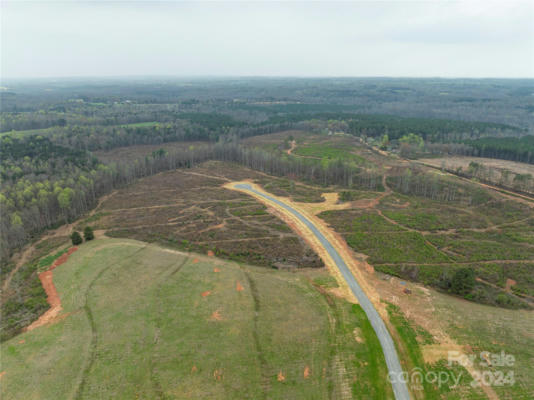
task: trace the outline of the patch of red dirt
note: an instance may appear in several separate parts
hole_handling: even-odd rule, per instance
[[[206,297],[210,295],[212,293],[209,291],[205,291],[201,293],[202,298],[203,297]]]
[[[219,381],[222,380],[222,369],[216,369],[213,374],[215,380]]]
[[[50,271],[63,264],[68,260],[69,256],[77,250],[79,249],[76,247],[71,247],[68,251],[56,259],[52,265],[49,269],[49,271]]]
[[[285,381],[285,377],[282,372],[281,370],[280,370],[277,376],[277,380],[280,382],[281,382]]]
[[[214,271],[216,273],[220,272],[221,270],[218,268],[214,268],[213,272]]]
[[[303,375],[304,379],[305,379],[309,378],[310,374],[310,370],[309,366],[306,366],[304,370]]]
[[[198,263],[199,261],[198,257],[197,259],[196,257],[193,261],[193,263]]]
[[[63,264],[67,261],[69,256],[68,253],[66,253],[57,258],[50,268],[49,271],[54,269],[58,266],[62,265]]]
[[[6,371],[2,371],[1,373],[0,371],[0,379],[5,375]]]
[[[207,253],[208,256],[213,257],[215,255],[213,251],[211,250],[210,249]]]
[[[507,279],[505,286],[505,291],[507,292],[511,292],[511,287],[518,283],[515,280],[511,279]]]
[[[25,341],[23,338],[21,341],[20,339],[18,343],[20,344],[24,344],[25,342]]]
[[[220,313],[220,310],[217,310],[213,312],[211,316],[211,319],[217,321],[221,321],[222,319],[222,317]]]
[[[244,289],[243,287],[239,281],[237,281],[236,284],[236,291],[243,291]]]
[[[197,372],[198,369],[197,368],[194,364],[191,370],[191,373],[193,373]]]

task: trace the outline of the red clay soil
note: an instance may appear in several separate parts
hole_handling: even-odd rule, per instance
[[[304,370],[303,375],[304,379],[307,379],[310,375],[310,370],[309,366],[306,366]]]
[[[221,270],[218,268],[214,268],[213,272],[214,271],[216,273],[220,272]]]
[[[281,370],[280,370],[277,376],[277,380],[280,382],[281,382],[285,381],[285,377],[282,372]]]
[[[197,372],[198,369],[197,368],[194,364],[191,370],[191,373],[193,373]]]
[[[0,371],[0,379],[5,375],[6,371],[2,371],[1,373]]]
[[[67,261],[70,255],[79,248],[75,247],[72,247],[64,254],[57,259],[48,270],[39,274],[39,278],[44,289],[47,295],[47,301],[50,306],[48,310],[35,321],[24,329],[24,331],[30,331],[36,328],[51,322],[57,318],[62,309],[59,295],[53,282],[53,270]]]
[[[212,293],[209,291],[205,291],[201,293],[202,298],[203,297],[206,297],[210,295]]]
[[[210,249],[207,253],[208,256],[213,257],[214,256],[214,252],[211,250]]]
[[[220,381],[222,378],[222,369],[216,369],[213,374],[215,380]]]
[[[197,259],[196,257],[193,261],[193,263],[198,263],[199,261],[198,257]]]
[[[505,287],[505,291],[509,293],[511,292],[512,286],[516,285],[518,283],[515,280],[511,279],[507,279]]]
[[[216,310],[216,311],[212,313],[211,318],[211,320],[219,321],[222,320],[222,317],[220,313],[220,310]]]
[[[243,291],[244,289],[242,285],[241,285],[239,281],[237,281],[236,284],[236,291]]]

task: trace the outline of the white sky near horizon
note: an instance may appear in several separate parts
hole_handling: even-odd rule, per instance
[[[1,73],[2,78],[133,76],[369,76],[452,77],[519,77],[534,78],[534,1],[426,1],[311,2],[240,2],[118,1],[114,2],[94,1],[1,1]]]

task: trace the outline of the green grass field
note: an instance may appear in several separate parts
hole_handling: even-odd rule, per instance
[[[325,271],[309,270],[298,274],[242,265],[213,258],[180,254],[138,241],[123,239],[100,239],[83,245],[62,265],[54,270],[54,282],[62,301],[63,317],[56,322],[19,335],[2,344],[2,366],[1,397],[7,399],[182,398],[264,398],[305,399],[339,398],[353,393],[362,398],[392,398],[391,388],[386,384],[386,369],[379,343],[361,308],[330,294],[328,288],[334,286]]]
[[[360,156],[353,153],[345,148],[330,146],[323,144],[310,143],[298,147],[292,152],[296,155],[308,157],[315,157],[323,159],[334,160],[338,160],[351,161],[357,164],[361,165],[366,164],[366,160]]]
[[[504,310],[497,308],[465,301],[436,292],[432,293],[435,312],[440,315],[448,333],[458,342],[470,345],[477,367],[488,374],[487,378],[495,377],[494,389],[501,400],[525,400],[534,398],[534,370],[531,363],[534,358],[534,315],[532,311],[522,310]],[[503,353],[512,356],[513,360],[505,365],[484,366],[483,360],[480,355],[483,351],[499,355]],[[498,380],[500,373],[507,375],[513,373],[513,381]]]

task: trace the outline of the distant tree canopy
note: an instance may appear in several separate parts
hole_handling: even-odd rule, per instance
[[[530,135],[517,138],[506,138],[488,137],[475,140],[465,140],[464,143],[472,147],[476,155],[482,157],[497,158],[534,164],[534,135]]]
[[[409,134],[402,136],[399,140],[399,142],[405,144],[409,145],[413,145],[421,149],[424,145],[424,141],[422,137],[413,133],[409,133]]]

